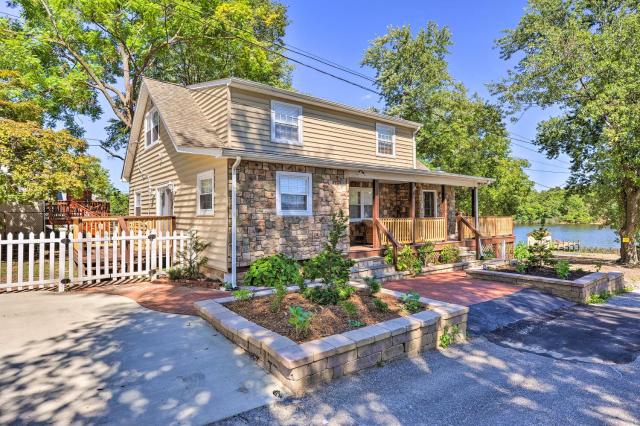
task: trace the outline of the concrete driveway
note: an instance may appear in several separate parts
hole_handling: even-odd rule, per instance
[[[106,294],[31,292],[0,295],[0,424],[46,423],[51,424],[130,424],[147,425],[170,424],[204,424],[274,401],[273,391],[282,389],[280,384],[202,320],[196,317],[156,312],[141,307],[128,298]]]
[[[615,297],[605,306],[572,306],[538,293],[520,292],[492,301],[497,305],[484,305],[475,313],[474,322],[493,311],[499,316],[493,325],[498,330],[479,332],[469,344],[455,346],[440,352],[429,352],[417,358],[399,361],[378,369],[370,369],[353,376],[340,379],[317,392],[299,399],[292,399],[250,411],[219,423],[223,425],[301,424],[468,425],[534,425],[640,425],[640,368],[639,347],[634,345],[635,339],[640,337],[640,290],[626,295]],[[612,354],[623,355],[628,363],[616,364],[611,358]],[[521,320],[527,313],[537,315],[534,320]],[[514,319],[516,326],[500,327]],[[574,357],[576,351],[580,351],[581,357]]]

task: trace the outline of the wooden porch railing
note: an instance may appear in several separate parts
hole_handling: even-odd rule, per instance
[[[374,229],[374,233],[379,231],[380,235],[380,241],[385,245],[391,244],[393,252],[393,265],[396,266],[397,264],[397,259],[398,251],[402,246],[402,244],[398,242],[391,231],[387,229],[384,223],[379,219],[375,218],[373,219]]]
[[[470,223],[468,219],[459,213],[456,213],[456,219],[457,223],[459,232],[459,238],[461,242],[465,237],[465,233],[470,233],[475,240],[476,244],[476,258],[480,259],[482,255],[481,242],[482,234]]]
[[[410,218],[381,218],[380,221],[393,235],[398,242],[403,244],[433,242],[445,241],[447,236],[446,223],[446,218],[442,217],[435,218],[416,218],[414,227],[414,221]],[[383,234],[380,241],[383,245],[388,244],[388,240]],[[415,227],[415,237],[413,233]]]
[[[93,201],[63,200],[45,204],[45,213],[50,224],[71,224],[74,217],[89,217],[108,216],[110,207],[108,202]]]
[[[513,235],[514,229],[514,224],[512,216],[481,216],[479,219],[479,226],[478,231],[484,236],[489,237]],[[467,227],[461,227],[463,228],[458,230],[462,233],[462,239],[474,239],[474,233]],[[465,220],[470,224],[474,223],[473,217],[465,217]]]
[[[139,232],[145,233],[151,230],[155,230],[160,233],[170,232],[171,234],[175,229],[175,216],[127,216],[123,217],[111,216],[103,217],[77,217],[73,218],[73,233],[75,237],[81,232],[85,235],[95,235],[107,233],[111,234],[115,233],[119,234],[123,232],[132,232],[136,234]]]

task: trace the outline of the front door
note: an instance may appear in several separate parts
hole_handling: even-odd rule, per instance
[[[161,216],[171,216],[173,213],[173,195],[171,189],[167,186],[168,187],[157,188],[156,205],[156,215]]]
[[[436,191],[423,191],[423,200],[424,206],[423,213],[423,217],[437,217],[436,198]]]

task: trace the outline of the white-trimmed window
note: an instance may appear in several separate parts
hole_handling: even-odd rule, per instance
[[[197,215],[212,215],[214,212],[214,170],[204,172],[197,174]]]
[[[349,215],[350,221],[355,222],[365,219],[371,219],[373,211],[373,192],[372,188],[366,188],[352,187],[349,191]]]
[[[302,144],[302,107],[298,105],[290,104],[277,101],[271,101],[271,138],[272,142],[300,145]]]
[[[310,173],[276,172],[276,207],[278,215],[287,216],[308,216],[312,215],[312,177]]]
[[[142,205],[141,207],[142,201],[142,195],[140,191],[136,191],[134,195],[134,215],[137,216],[141,216],[142,214]]]
[[[149,147],[153,145],[158,142],[159,138],[159,127],[160,121],[159,114],[156,108],[153,108],[149,111],[148,111],[145,117],[145,147]]]
[[[378,123],[376,125],[376,135],[377,155],[380,156],[395,157],[395,127]]]

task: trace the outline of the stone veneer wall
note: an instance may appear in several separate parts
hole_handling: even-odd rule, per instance
[[[237,205],[238,211],[237,228],[237,246],[238,266],[242,267],[247,266],[253,261],[262,257],[278,253],[284,253],[296,259],[307,259],[321,251],[328,235],[332,215],[341,209],[348,218],[348,209],[349,187],[347,178],[342,170],[251,161],[242,161],[237,170]],[[276,171],[304,172],[312,174],[312,196],[313,216],[278,216],[276,210]],[[229,174],[229,197],[231,197],[231,166],[233,162],[230,159],[228,168]],[[348,250],[348,235],[343,242],[343,249]],[[229,211],[229,231],[231,228],[231,215]]]
[[[396,184],[380,183],[380,217],[403,218],[408,218],[410,213],[410,183]],[[422,217],[424,213],[423,191],[428,190],[435,190],[437,193],[438,211],[439,216],[443,217],[442,206],[442,185],[416,183],[416,217]],[[452,234],[456,233],[456,228],[455,215],[456,211],[455,196],[455,187],[444,185],[445,197],[447,201],[448,233]]]

